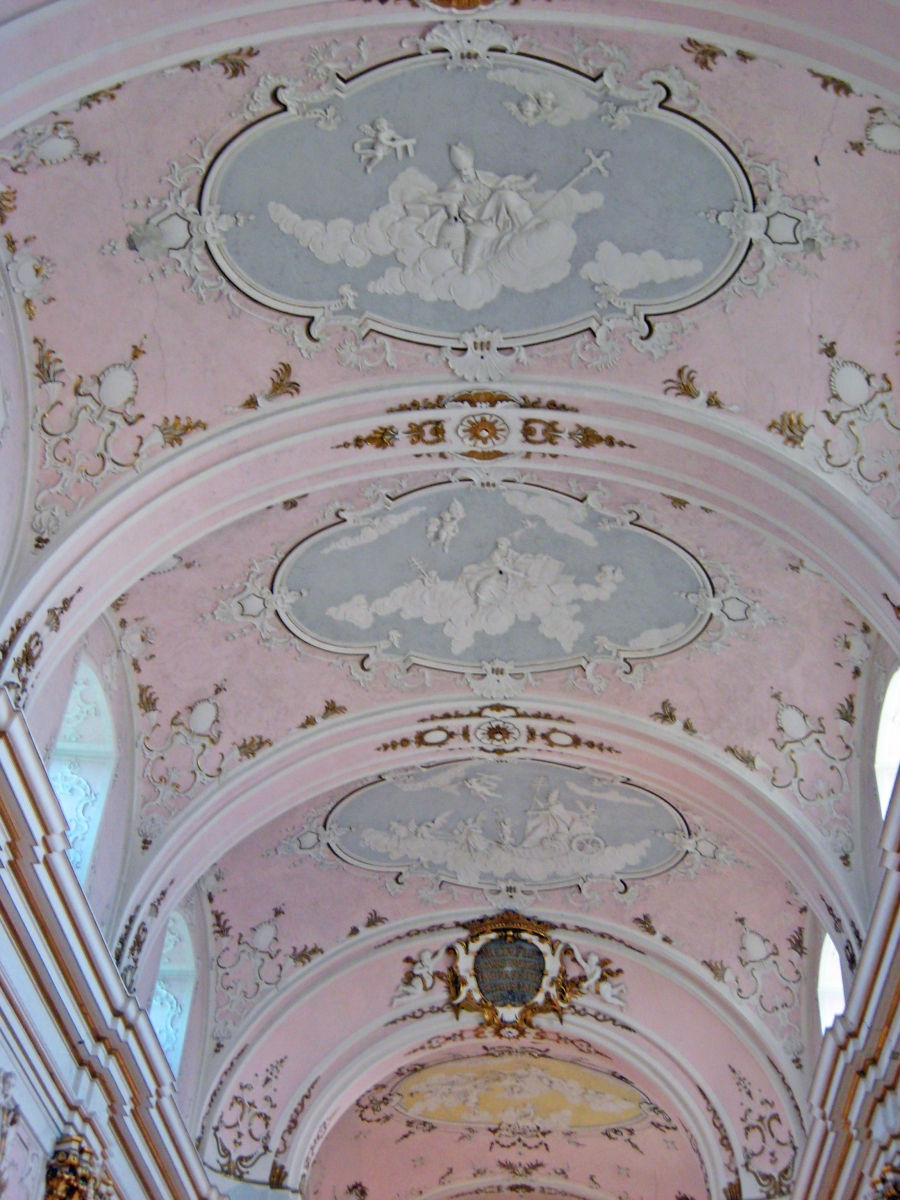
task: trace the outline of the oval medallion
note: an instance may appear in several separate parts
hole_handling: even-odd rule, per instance
[[[427,53],[386,64],[339,86],[326,107],[315,107],[289,86],[280,92],[285,111],[256,121],[219,153],[204,182],[200,210],[217,232],[207,245],[222,272],[257,302],[286,313],[314,317],[339,311],[360,319],[363,327],[435,344],[459,344],[460,335],[480,324],[524,345],[594,327],[602,317],[625,308],[649,314],[678,311],[697,303],[724,285],[742,261],[749,240],[715,221],[718,212],[754,208],[751,188],[737,159],[708,128],[663,105],[666,87],[649,88],[650,101],[621,109],[605,84],[560,66],[511,53],[492,54],[473,70],[448,69],[446,55]]]
[[[681,860],[690,830],[678,810],[660,797],[627,781],[597,775],[581,768],[534,760],[481,761],[472,759],[396,772],[348,795],[331,810],[326,821],[328,844],[335,853],[355,866],[490,889],[514,884],[527,890],[557,888],[587,880],[643,878],[668,870]]]
[[[485,487],[463,482],[430,486],[358,513],[343,513],[346,521],[311,535],[285,557],[273,583],[281,618],[292,632],[313,645],[340,653],[385,653],[431,667],[460,671],[497,659],[530,670],[549,670],[598,658],[645,658],[667,653],[692,641],[708,623],[712,588],[703,566],[674,542],[638,524],[633,517],[616,518],[570,496],[535,486],[512,484]]]
[[[572,1061],[524,1054],[515,1056],[459,1059],[430,1065],[404,1078],[392,1089],[391,1098],[396,1108],[405,1116],[429,1121],[479,1127],[505,1125],[555,1130],[601,1128],[623,1124],[634,1125],[644,1118],[649,1102],[646,1096],[620,1075],[601,1072]]]

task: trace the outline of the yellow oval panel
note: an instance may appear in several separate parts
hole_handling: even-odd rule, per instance
[[[501,1058],[470,1058],[435,1064],[403,1079],[392,1091],[393,1102],[403,1114],[425,1120],[473,1126],[492,1126],[501,1124],[536,1125],[549,1130],[632,1124],[643,1115],[646,1097],[633,1086],[610,1075],[569,1061],[517,1054]]]

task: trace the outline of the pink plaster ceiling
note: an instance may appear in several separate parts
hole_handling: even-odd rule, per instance
[[[870,761],[879,700],[897,655],[897,421],[892,388],[897,299],[895,22],[884,6],[521,3],[489,9],[534,59],[596,74],[609,62],[630,87],[666,68],[672,106],[714,131],[741,163],[756,193],[755,240],[734,284],[648,330],[626,323],[531,344],[478,381],[463,377],[464,341],[443,348],[331,321],[317,330],[225,288],[194,206],[203,172],[240,127],[275,110],[271,80],[241,117],[263,75],[293,80],[331,104],[335,80],[423,50],[412,43],[449,16],[397,3],[112,8],[99,2],[8,13],[0,178],[6,288],[1,367],[8,411],[0,445],[10,520],[4,535],[5,678],[49,751],[79,653],[90,654],[109,689],[121,752],[88,891],[120,966],[145,1003],[152,992],[167,917],[178,907],[190,925],[200,976],[180,1078],[180,1104],[221,1187],[254,1182],[334,1197],[694,1197],[734,1184],[784,1196],[803,1140],[804,1101],[819,1041],[814,981],[823,931],[836,936],[850,980],[872,900],[876,802]],[[710,579],[709,622],[692,643],[645,660],[590,655],[530,674],[507,661],[470,672],[403,659],[386,643],[370,657],[296,637],[279,615],[275,569],[293,546],[337,524],[397,555],[396,584],[429,571],[414,559],[425,526],[377,523],[463,479],[498,490],[537,488],[578,519],[554,533],[585,544],[583,513],[640,526],[681,549]],[[502,779],[504,761],[578,765],[595,780],[639,786],[669,801],[686,821],[685,857],[672,870],[622,886],[606,878],[540,891],[491,889],[350,865],[319,836],[328,812],[355,788],[393,772],[476,761]],[[415,994],[402,986],[421,955],[442,955],[466,922],[510,900],[580,949],[610,956],[625,986],[513,1041],[486,1035],[471,1012],[454,1019],[440,978]],[[436,1060],[505,1061],[516,1056],[614,1070],[648,1099],[641,1119],[593,1130],[456,1128],[392,1108],[383,1097]],[[461,412],[502,416],[513,438],[495,459],[466,457],[456,422]],[[396,615],[421,637],[441,620]],[[350,592],[375,595],[362,567]],[[524,540],[542,519],[521,508]],[[566,618],[587,621],[588,593]]]

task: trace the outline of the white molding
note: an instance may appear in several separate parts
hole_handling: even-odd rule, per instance
[[[17,1008],[18,1028],[6,1027],[38,1069],[28,1072],[29,1084],[46,1095],[45,1104],[65,1125],[83,1134],[103,1159],[120,1196],[156,1200],[220,1200],[220,1193],[211,1186],[174,1100],[174,1080],[147,1016],[124,988],[66,854],[65,820],[24,720],[0,688],[0,916],[5,940],[0,966],[3,990]]]
[[[900,1055],[900,780],[898,776],[881,837],[883,880],[844,1012],[826,1032],[808,1098],[812,1120],[807,1143],[798,1165],[792,1200],[816,1200],[827,1195],[831,1200],[853,1200],[862,1195],[885,1166],[900,1159],[900,1104],[898,1094],[898,1059]]]
[[[402,10],[391,11],[381,8],[347,18],[311,21],[307,24],[287,23],[276,28],[252,29],[253,20],[263,23],[270,14],[306,8],[321,8],[320,0],[269,0],[260,4],[245,4],[165,24],[85,50],[79,57],[46,68],[0,94],[0,110],[45,84],[50,85],[81,67],[103,66],[102,73],[28,107],[0,125],[0,138],[54,110],[62,109],[88,92],[175,65],[190,57],[220,54],[249,41],[259,45],[288,39],[421,24],[421,16]],[[684,10],[686,15],[701,14],[734,22],[735,30],[731,35],[698,20],[671,19],[637,18],[593,12],[531,12],[511,8],[502,12],[506,24],[527,25],[553,24],[601,30],[618,30],[662,36],[731,42],[774,59],[828,72],[836,67],[833,61],[782,48],[765,40],[765,33],[802,38],[855,57],[887,71],[900,74],[900,61],[877,48],[849,40],[827,29],[745,5],[725,3],[720,0],[652,0],[662,8]],[[0,49],[18,36],[34,40],[40,26],[75,8],[91,8],[91,0],[58,0],[0,26]],[[853,72],[842,72],[855,88],[900,105],[900,90],[894,91]],[[231,21],[241,22],[240,31],[232,36],[199,42],[190,37]],[[122,70],[111,70],[106,60],[117,54],[130,58],[149,45],[152,55]],[[177,38],[184,44],[164,55],[152,54],[158,46]],[[763,38],[748,38],[742,35],[748,23],[759,28]]]

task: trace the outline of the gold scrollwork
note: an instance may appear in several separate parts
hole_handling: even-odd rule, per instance
[[[430,992],[439,980],[446,986],[449,1006],[457,1018],[464,1011],[481,1015],[482,1025],[475,1035],[524,1036],[533,1026],[536,1015],[555,1015],[560,1022],[574,998],[592,989],[610,1005],[624,1007],[624,985],[616,982],[623,972],[612,964],[612,960],[592,952],[584,956],[573,944],[551,937],[555,926],[511,909],[485,917],[460,923],[469,933],[445,948],[451,962],[445,971],[435,967],[443,952],[423,951],[418,959],[406,958],[409,967],[398,990],[398,999]]]
[[[81,1136],[73,1134],[62,1137],[57,1143],[46,1169],[45,1200],[106,1200],[115,1195],[111,1182],[96,1162],[93,1150]]]

